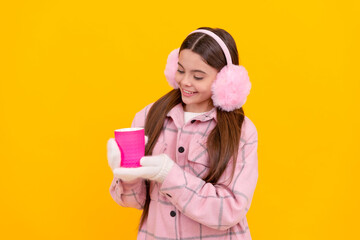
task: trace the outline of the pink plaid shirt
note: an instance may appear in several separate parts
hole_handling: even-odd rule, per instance
[[[207,137],[216,124],[216,108],[194,118],[190,121],[184,124],[184,111],[182,105],[178,104],[168,113],[159,139],[153,150],[153,155],[165,153],[176,162],[162,184],[152,181],[150,187],[150,202],[148,218],[138,233],[137,239],[185,240],[208,239],[251,239],[246,216],[249,209],[257,181],[258,175],[257,144],[258,137],[256,128],[249,118],[245,117],[242,128],[238,157],[234,176],[231,180],[232,160],[216,184],[207,183],[201,179],[208,173],[208,154],[206,146]],[[111,196],[121,206],[142,209],[145,201],[145,182],[141,179],[133,183],[126,183],[119,179],[114,178],[110,187]],[[146,115],[152,104],[137,113],[131,127],[144,127]]]

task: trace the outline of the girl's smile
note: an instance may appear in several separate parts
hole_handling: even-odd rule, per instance
[[[185,90],[186,89],[181,89],[182,93],[182,95],[186,97],[190,97],[194,96],[197,92],[193,92]]]

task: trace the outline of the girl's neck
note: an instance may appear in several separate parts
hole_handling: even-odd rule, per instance
[[[209,105],[205,108],[194,108],[193,106],[189,106],[184,104],[183,105],[184,112],[197,113],[204,113],[209,111],[214,107],[213,105]]]

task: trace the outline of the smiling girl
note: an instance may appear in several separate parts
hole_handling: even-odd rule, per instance
[[[168,58],[165,74],[169,83],[174,89],[136,114],[131,127],[144,127],[148,139],[144,156],[140,161],[142,166],[138,168],[121,168],[119,148],[112,137],[108,142],[108,162],[114,173],[114,178],[110,187],[110,193],[115,202],[124,207],[132,207],[143,210],[137,239],[251,239],[246,215],[250,207],[258,177],[257,143],[258,137],[256,127],[248,117],[244,115],[243,106],[249,93],[251,86],[245,67],[239,65],[237,48],[232,36],[223,29],[202,27],[192,32],[185,39],[179,48],[171,52]]]

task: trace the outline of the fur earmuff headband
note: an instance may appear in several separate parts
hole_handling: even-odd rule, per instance
[[[225,55],[227,63],[218,73],[211,87],[212,93],[212,98],[214,106],[228,112],[241,108],[246,101],[248,94],[250,93],[251,85],[247,71],[242,65],[234,65],[232,62],[230,53],[225,43],[214,33],[208,30],[199,29],[190,33],[190,34],[198,32],[204,33],[212,37],[221,47]],[[179,87],[175,80],[175,75],[178,68],[178,62],[179,48],[174,50],[169,54],[164,72],[167,80],[172,88],[178,89]]]

